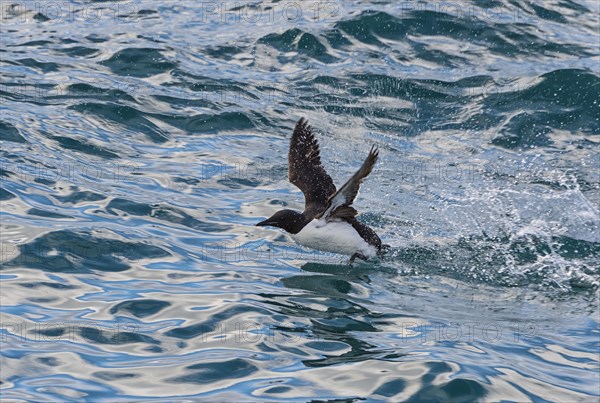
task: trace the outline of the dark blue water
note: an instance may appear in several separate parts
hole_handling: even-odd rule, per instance
[[[1,1],[1,274],[1,399],[8,401],[354,401],[595,401],[600,396],[598,294],[600,279],[600,143],[598,2],[579,0],[426,2],[351,1],[337,2],[258,1],[254,2],[98,1]],[[253,227],[282,206],[302,210],[303,195],[287,181],[287,149],[293,124],[305,116],[318,132],[324,164],[338,185],[351,175],[374,143],[381,148],[381,158],[356,201],[360,219],[372,226],[392,248],[384,261],[346,266],[347,257],[304,251],[278,230]]]

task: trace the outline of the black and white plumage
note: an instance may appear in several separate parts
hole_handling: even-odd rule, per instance
[[[351,206],[357,194],[361,183],[371,172],[378,158],[378,150],[374,145],[359,170],[338,190],[322,165],[318,143],[308,122],[303,118],[298,121],[293,132],[288,157],[288,175],[290,182],[299,188],[305,196],[305,208],[302,213],[287,209],[276,212],[272,217],[257,224],[257,226],[273,226],[286,230],[295,241],[304,246],[319,250],[347,255],[351,256],[350,264],[358,257],[364,260],[376,256],[381,257],[383,243],[373,230],[356,219],[357,211]]]

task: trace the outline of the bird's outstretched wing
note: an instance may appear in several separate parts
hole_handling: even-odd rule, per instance
[[[378,158],[378,149],[373,145],[369,154],[358,171],[334,194],[329,197],[325,211],[318,217],[351,219],[357,215],[357,211],[351,206],[359,190],[360,185],[365,178],[370,174]]]
[[[305,119],[301,118],[296,125],[291,139],[288,157],[288,161],[289,165],[288,172],[289,181],[296,186],[304,193],[305,199],[305,214],[316,215],[324,211],[327,205],[328,198],[337,191],[332,179],[321,164],[319,147],[311,127]]]

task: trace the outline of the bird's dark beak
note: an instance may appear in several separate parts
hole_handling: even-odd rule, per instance
[[[256,224],[256,226],[268,226],[272,224],[268,219],[263,221],[262,221]]]

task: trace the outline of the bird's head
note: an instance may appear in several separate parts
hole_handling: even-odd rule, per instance
[[[303,228],[306,223],[305,216],[301,213],[287,209],[282,210],[278,211],[269,218],[256,224],[256,226],[270,226],[279,228],[283,229],[292,234],[296,234]]]

